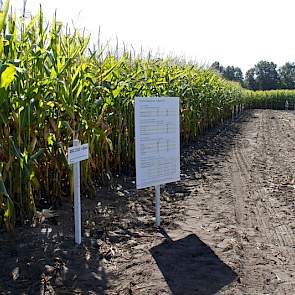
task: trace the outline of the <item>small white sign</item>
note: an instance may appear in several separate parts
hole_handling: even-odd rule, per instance
[[[77,163],[81,161],[85,160],[89,158],[89,150],[88,143],[85,144],[77,146],[69,147],[68,152],[68,163],[71,164]]]
[[[180,146],[179,113],[179,97],[135,97],[135,136],[136,158],[136,185],[138,189],[162,184],[179,180],[180,178]]]

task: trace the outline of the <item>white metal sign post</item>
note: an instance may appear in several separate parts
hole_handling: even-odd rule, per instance
[[[160,227],[160,221],[161,223],[160,218],[160,185],[156,185],[155,188],[155,200],[156,216],[156,226]]]
[[[135,97],[135,138],[136,160],[136,185],[138,189],[155,186],[156,225],[160,227],[160,185],[166,183],[176,181],[180,179],[180,144],[179,121],[179,98],[175,97]]]
[[[73,140],[73,147],[68,148],[68,162],[69,164],[73,164],[74,180],[74,208],[75,230],[75,243],[77,244],[81,244],[81,213],[80,190],[80,161],[88,159],[88,152],[88,144],[86,144],[80,145],[80,144],[79,140],[75,139],[77,140]]]

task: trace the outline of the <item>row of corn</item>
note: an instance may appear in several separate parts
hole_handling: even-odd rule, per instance
[[[274,109],[282,109],[280,110],[294,108],[295,104],[295,90],[271,90],[269,91],[244,91],[245,94],[247,98],[248,103],[251,108]]]

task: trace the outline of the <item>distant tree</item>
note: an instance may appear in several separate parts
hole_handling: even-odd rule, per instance
[[[235,78],[235,68],[232,66],[227,66],[224,71],[223,75],[225,79],[230,80],[234,80]]]
[[[216,61],[209,67],[212,69],[222,74],[223,74],[224,70],[224,67],[221,65],[220,64],[218,61]]]
[[[238,67],[230,66],[224,67],[217,61],[216,61],[209,67],[212,69],[216,71],[222,75],[225,79],[232,81],[236,81],[242,83],[243,81],[243,75],[242,70]]]
[[[224,78],[231,81],[236,81],[242,83],[243,79],[243,74],[240,68],[238,67],[231,66],[227,66],[224,71],[223,74]]]
[[[280,68],[279,69],[279,73],[281,84],[281,88],[286,89],[295,89],[295,63],[292,63],[288,62]]]
[[[242,71],[239,67],[235,67],[235,81],[238,81],[242,83],[244,78],[243,76],[243,72]]]
[[[245,75],[244,86],[249,89],[252,90],[257,90],[256,78],[255,77],[255,68],[252,68],[248,70]]]
[[[264,61],[260,61],[260,62],[256,64],[254,68],[255,72],[255,80],[257,87],[257,89],[262,90],[267,90],[276,89],[280,86],[280,82],[279,75],[276,69],[277,65],[272,62]]]

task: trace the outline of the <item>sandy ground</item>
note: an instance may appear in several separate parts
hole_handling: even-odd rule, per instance
[[[28,225],[17,229],[15,235],[0,234],[0,294],[104,294],[108,295],[155,294],[191,295],[196,294],[295,294],[295,111],[252,110],[246,113],[237,121],[211,131],[196,142],[182,149],[182,169],[181,182],[162,186],[162,229],[157,230],[154,226],[153,190],[136,191],[133,178],[119,179],[113,190],[98,189],[96,200],[83,199],[83,246],[75,247],[73,243],[73,222],[72,211],[67,203],[58,212],[58,217],[35,227]]]

